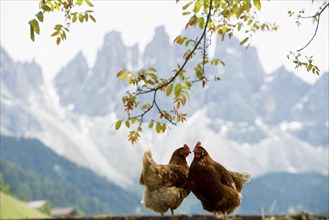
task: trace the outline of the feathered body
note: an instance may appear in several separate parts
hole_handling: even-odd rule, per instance
[[[150,150],[148,150],[144,153],[143,160],[143,167],[140,179],[140,184],[144,186],[145,188],[143,199],[144,205],[148,208],[163,215],[170,209],[172,214],[174,214],[174,210],[178,208],[181,204],[184,199],[190,192],[187,186],[187,182],[188,172],[189,168],[187,163],[186,158],[191,152],[188,146],[184,144],[184,147],[179,148],[173,152],[172,156],[169,162],[169,164],[163,165],[158,164],[153,160],[152,155]]]
[[[232,213],[236,208],[240,206],[242,199],[241,191],[244,183],[250,180],[250,174],[231,171],[228,170],[223,166],[212,159],[206,150],[202,147],[200,142],[198,142],[195,147],[194,152],[194,158],[189,170],[188,181],[189,186],[194,195],[200,200],[204,209],[215,214],[224,214],[224,215]]]

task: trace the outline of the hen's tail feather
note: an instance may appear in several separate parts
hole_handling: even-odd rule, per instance
[[[246,172],[242,172],[244,173],[240,173],[240,176],[242,180],[243,184],[250,181],[251,177],[251,174]]]
[[[140,184],[148,187],[152,187],[153,183],[154,185],[156,180],[157,182],[158,177],[157,176],[157,165],[156,163],[153,159],[151,151],[148,149],[147,149],[144,154],[142,161],[143,166],[142,171],[142,173],[140,179]]]
[[[143,168],[147,168],[151,166],[156,164],[154,160],[153,159],[152,154],[150,150],[151,149],[147,149],[144,154],[143,159]]]

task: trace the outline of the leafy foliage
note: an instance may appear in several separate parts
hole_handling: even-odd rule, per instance
[[[257,12],[262,9],[261,0],[191,0],[183,3],[182,10],[182,14],[189,17],[186,27],[199,27],[203,34],[192,39],[181,35],[176,37],[174,42],[179,45],[185,46],[186,50],[183,56],[183,62],[177,65],[177,67],[170,76],[166,73],[159,73],[155,68],[141,69],[134,73],[129,70],[124,69],[117,72],[117,77],[123,81],[127,81],[131,88],[122,98],[124,108],[127,113],[127,117],[119,119],[115,124],[115,129],[120,129],[123,122],[130,131],[128,135],[128,139],[133,144],[138,140],[145,126],[151,129],[154,129],[156,133],[164,133],[168,130],[169,126],[184,122],[187,116],[182,109],[188,102],[190,98],[189,93],[193,88],[194,84],[200,82],[203,89],[209,81],[205,68],[206,65],[226,65],[220,58],[209,60],[207,49],[211,43],[209,36],[214,35],[219,35],[224,40],[233,36],[238,32],[243,36],[240,45],[248,48],[254,34],[259,31],[274,31],[278,29],[275,23],[263,22],[258,19]],[[89,8],[94,6],[89,0],[40,0],[40,10],[29,23],[30,27],[31,39],[35,41],[35,33],[40,35],[40,29],[39,22],[43,22],[45,12],[61,11],[66,19],[65,24],[57,24],[54,28],[55,30],[51,36],[55,37],[57,44],[66,39],[66,34],[69,30],[70,25],[78,21],[82,23],[91,20],[96,22],[95,18],[91,15],[92,10],[88,10],[80,12],[72,10],[77,6],[81,6],[85,3]],[[311,16],[303,16],[305,10],[302,10],[297,13],[289,11],[290,16],[297,14],[297,25],[301,24],[300,19],[308,18],[313,20],[316,25],[316,29],[313,37],[304,47],[294,52],[291,52],[287,57],[293,61],[297,68],[302,67],[315,74],[319,74],[320,70],[315,64],[312,56],[302,56],[301,51],[311,43],[317,32],[321,14],[329,5],[328,0],[326,0],[316,13]],[[188,73],[185,69],[186,64],[192,59],[194,59],[199,52],[202,57],[194,67],[194,73]],[[158,100],[163,98],[172,100],[172,105],[170,109],[165,109],[160,106]],[[156,111],[159,117],[146,120],[145,116],[151,111]],[[216,75],[215,80],[221,80]],[[168,77],[159,77],[164,74]]]
[[[317,34],[318,29],[320,21],[321,15],[329,5],[329,1],[327,0],[322,4],[314,15],[307,16],[303,15],[305,14],[305,10],[300,10],[297,12],[292,11],[288,11],[288,15],[291,17],[296,16],[296,24],[297,26],[301,26],[302,22],[300,21],[303,19],[311,19],[312,21],[316,26],[314,33],[310,40],[301,48],[295,51],[290,51],[290,52],[287,56],[287,58],[291,60],[295,64],[295,68],[299,68],[301,67],[307,70],[307,72],[311,72],[315,74],[319,75],[320,71],[320,70],[317,65],[314,64],[313,54],[312,56],[301,55],[301,51],[303,50],[310,45],[313,40]]]
[[[78,21],[81,23],[90,21],[89,19],[96,23],[96,20],[92,14],[93,10],[77,11],[72,10],[78,6],[82,6],[84,2],[88,7],[93,7],[93,4],[88,0],[40,0],[39,7],[40,11],[36,14],[35,13],[35,18],[29,21],[30,29],[30,37],[32,41],[35,41],[35,33],[39,35],[40,33],[40,27],[39,22],[44,22],[44,14],[57,11],[63,13],[65,20],[64,24],[57,24],[53,27],[55,31],[50,35],[56,38],[56,43],[57,45],[61,43],[61,41],[66,40],[67,34],[69,30],[70,25]]]
[[[123,104],[128,116],[125,120],[126,127],[131,129],[128,138],[132,144],[136,142],[140,136],[139,134],[143,131],[143,126],[147,126],[151,129],[154,128],[156,133],[163,133],[167,131],[170,124],[173,125],[186,121],[187,114],[181,111],[182,107],[186,105],[190,98],[189,93],[194,83],[201,82],[201,87],[205,87],[209,80],[205,71],[205,65],[226,65],[223,61],[218,58],[209,60],[207,50],[211,42],[208,39],[211,34],[221,35],[223,41],[227,37],[231,38],[236,32],[241,32],[246,36],[239,44],[249,46],[252,37],[255,32],[260,31],[276,30],[276,25],[265,22],[263,23],[258,20],[256,11],[261,9],[261,3],[259,0],[247,1],[234,0],[234,1],[210,0],[188,1],[182,8],[184,16],[190,16],[185,28],[192,27],[197,27],[202,29],[202,35],[193,40],[181,35],[177,36],[174,42],[187,48],[183,57],[184,59],[183,64],[178,64],[172,75],[163,79],[159,77],[162,73],[158,73],[154,68],[142,69],[134,73],[125,69],[118,72],[116,76],[122,80],[126,80],[132,87],[122,99]],[[185,69],[186,64],[198,53],[201,53],[201,59],[194,68],[194,73],[188,73]],[[166,97],[172,99],[172,109],[164,109],[159,106],[158,101],[159,97]],[[158,119],[152,119],[146,123],[144,117],[154,108],[158,113]],[[114,124],[116,129],[120,129],[123,119],[121,119]],[[145,101],[147,95],[151,96],[151,100]],[[219,80],[221,78],[217,77],[215,79]]]

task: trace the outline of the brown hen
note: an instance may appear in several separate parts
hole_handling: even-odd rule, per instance
[[[162,215],[170,209],[172,215],[174,214],[174,210],[178,208],[181,204],[184,199],[190,192],[187,186],[187,182],[188,172],[189,168],[187,163],[186,158],[191,152],[188,146],[186,143],[183,147],[179,148],[173,152],[173,153],[168,165],[162,165],[158,164],[153,160],[152,155],[150,150],[148,150],[144,153],[143,160],[143,167],[140,179],[140,184],[145,187],[143,198],[143,202],[146,207]]]
[[[206,150],[202,147],[200,142],[197,143],[194,149],[194,158],[190,166],[188,177],[188,185],[193,193],[201,202],[204,209],[215,214],[221,214],[225,216],[231,213],[240,206],[242,199],[241,191],[244,183],[250,180],[250,174],[231,171],[228,170],[223,166],[212,159]]]

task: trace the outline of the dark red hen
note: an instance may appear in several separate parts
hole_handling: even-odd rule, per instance
[[[200,142],[197,143],[194,149],[194,158],[189,168],[188,181],[188,185],[193,193],[201,202],[204,209],[215,214],[221,214],[226,215],[231,213],[240,206],[242,199],[241,191],[243,184],[250,180],[250,174],[231,171],[228,170],[223,166],[212,159],[206,150],[202,147]]]

